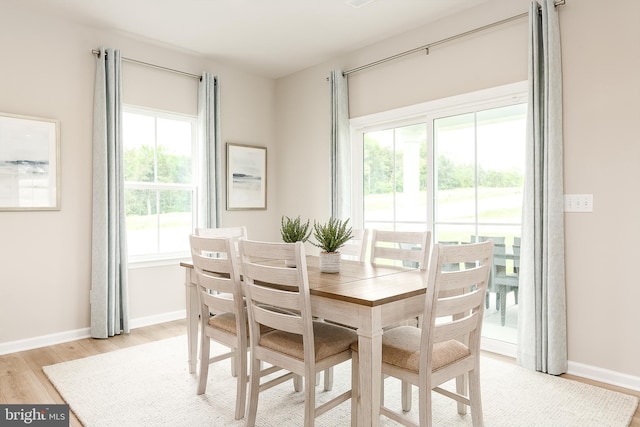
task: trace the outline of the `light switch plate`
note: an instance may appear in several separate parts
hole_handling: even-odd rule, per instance
[[[564,212],[593,212],[593,194],[564,194]]]

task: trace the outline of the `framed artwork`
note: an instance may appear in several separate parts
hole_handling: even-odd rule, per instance
[[[43,210],[60,210],[60,133],[58,120],[34,117],[0,113],[0,211]]]
[[[247,210],[266,209],[266,194],[267,176],[266,161],[267,151],[266,147],[253,146],[227,143],[227,210]]]

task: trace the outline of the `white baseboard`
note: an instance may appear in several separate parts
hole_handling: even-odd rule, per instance
[[[29,350],[33,349],[77,340],[86,338],[90,336],[90,328],[79,329],[52,334],[2,343],[0,343],[0,355]]]
[[[186,310],[179,310],[174,312],[164,313],[156,315],[133,319],[130,320],[130,328],[133,329],[172,321],[186,318]],[[185,331],[186,334],[186,328]]]
[[[68,331],[25,339],[0,343],[0,355],[18,352],[73,341],[90,337],[90,328],[83,328],[81,329]],[[178,311],[140,318],[130,319],[130,328],[134,329],[142,327],[186,318],[186,310],[180,310]]]
[[[568,374],[574,375],[583,378],[588,379],[631,390],[640,391],[640,377],[630,375],[581,363],[568,361]],[[487,351],[514,358],[514,360],[517,356],[517,345],[490,339],[483,337],[481,343],[481,349]]]
[[[632,390],[636,391],[640,391],[640,377],[630,375],[581,363],[569,361],[568,364],[568,374],[577,376]]]

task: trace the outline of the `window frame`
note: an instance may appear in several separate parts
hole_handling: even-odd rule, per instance
[[[197,132],[197,116],[128,104],[123,104],[123,113],[129,113],[152,117],[154,120],[161,119],[175,120],[187,122],[191,125],[191,183],[179,183],[124,181],[124,189],[149,190],[155,191],[170,190],[192,190],[191,215],[192,229],[196,228],[198,213],[198,205],[199,183],[198,176],[199,154]],[[135,255],[128,254],[128,261],[130,268],[138,268],[173,264],[177,261],[190,259],[189,249],[183,251],[163,252]],[[156,222],[156,233],[159,237],[162,226]],[[157,144],[157,133],[154,148],[155,157]],[[154,167],[157,167],[157,159],[154,159]],[[129,243],[129,233],[126,239]]]
[[[433,120],[440,118],[527,102],[528,81],[523,81],[450,97],[355,118],[350,119],[352,159],[352,195],[353,199],[351,217],[355,227],[364,227],[363,160],[363,138],[365,133],[370,132],[422,123],[426,124],[427,140],[427,153],[430,153],[427,163],[426,171],[430,181],[427,187],[427,209],[425,221],[427,229],[434,230],[434,161]]]

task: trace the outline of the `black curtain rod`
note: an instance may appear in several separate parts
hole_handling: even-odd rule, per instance
[[[443,39],[409,50],[366,64],[343,72],[343,76],[347,76],[356,72],[382,64],[414,53],[424,51],[429,54],[429,48],[439,45],[450,42],[454,40],[469,36],[469,35],[511,22],[528,16],[528,12],[517,15],[480,27]],[[566,0],[558,0],[553,4],[557,7],[565,4]]]
[[[186,72],[165,67],[133,59],[124,57],[121,58],[124,62],[128,62],[153,68],[178,74],[194,78],[200,80],[201,76]],[[100,51],[96,49],[92,49],[92,54],[99,55]]]

